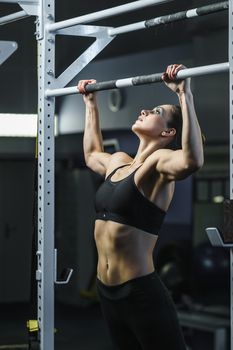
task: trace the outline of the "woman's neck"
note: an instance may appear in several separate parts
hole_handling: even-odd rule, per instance
[[[133,160],[132,164],[141,164],[153,153],[157,150],[161,148],[161,146],[158,141],[153,141],[153,143],[150,139],[150,142],[146,142],[145,140],[140,140],[140,142],[136,155]]]

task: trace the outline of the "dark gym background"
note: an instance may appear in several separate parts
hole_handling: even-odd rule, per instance
[[[223,218],[222,200],[229,197],[229,161],[228,157],[229,119],[228,78],[227,74],[209,76],[194,78],[192,84],[196,109],[202,130],[206,137],[205,152],[205,165],[198,173],[184,181],[177,183],[176,192],[154,254],[156,267],[175,300],[188,346],[193,350],[220,350],[216,346],[216,335],[222,334],[221,341],[229,337],[229,251],[211,247],[204,230],[209,226],[221,227]],[[82,136],[84,121],[84,106],[80,95],[57,98],[56,109],[59,133],[56,140],[56,245],[58,249],[59,271],[66,267],[72,267],[74,271],[70,284],[56,287],[56,321],[55,348],[59,350],[73,350],[112,349],[107,330],[101,314],[95,291],[96,255],[93,237],[94,214],[93,203],[95,191],[101,179],[84,167],[82,149]],[[33,194],[33,180],[35,139],[0,137],[0,350],[5,345],[20,344],[13,349],[23,348],[27,341],[26,323],[29,307]],[[228,61],[228,11],[119,36],[82,71],[70,85],[76,85],[79,79],[92,78],[102,81],[163,71],[168,64],[181,63],[191,67]],[[0,113],[37,113],[36,41],[34,37],[34,17],[26,19],[0,27],[0,40],[16,40],[20,48],[0,68]],[[134,155],[138,142],[130,129],[140,110],[164,103],[177,103],[176,97],[162,84],[122,89],[116,97],[111,91],[98,93],[101,124],[105,140],[111,140],[106,149],[111,153],[118,143],[121,149]],[[217,1],[178,0],[97,22],[96,24],[114,27],[212,3]],[[128,2],[120,0],[100,0],[96,2],[71,0],[67,1],[56,0],[57,21],[119,5]],[[57,42],[57,74],[65,69],[92,41],[86,38],[58,37]],[[18,5],[0,4],[0,17],[20,9]],[[112,106],[119,97],[122,102],[118,111],[112,112]],[[224,349],[229,349],[227,339]]]

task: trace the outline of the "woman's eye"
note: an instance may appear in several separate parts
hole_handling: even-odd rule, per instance
[[[160,114],[160,110],[156,109],[155,112],[156,114]]]

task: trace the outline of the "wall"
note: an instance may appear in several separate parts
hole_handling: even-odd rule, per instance
[[[30,262],[32,246],[32,236],[33,228],[32,224],[33,212],[33,180],[34,165],[33,161],[5,161],[1,160],[0,163],[0,250],[0,303],[6,303],[22,301],[25,302],[29,300],[30,280]]]

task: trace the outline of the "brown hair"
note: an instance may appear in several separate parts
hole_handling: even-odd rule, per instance
[[[176,134],[173,140],[168,146],[168,148],[175,150],[183,148],[182,147],[182,129],[183,123],[181,107],[178,105],[172,105],[172,112],[170,117],[168,121],[167,122],[167,127],[169,128],[173,128],[176,130]],[[205,136],[202,132],[201,136],[203,145],[205,144],[206,140]]]
[[[169,128],[173,128],[177,131],[173,140],[167,147],[175,150],[176,149],[180,149],[181,147],[182,127],[183,123],[182,116],[181,107],[178,105],[172,105],[172,112],[170,116],[169,120],[167,120],[167,127]]]

